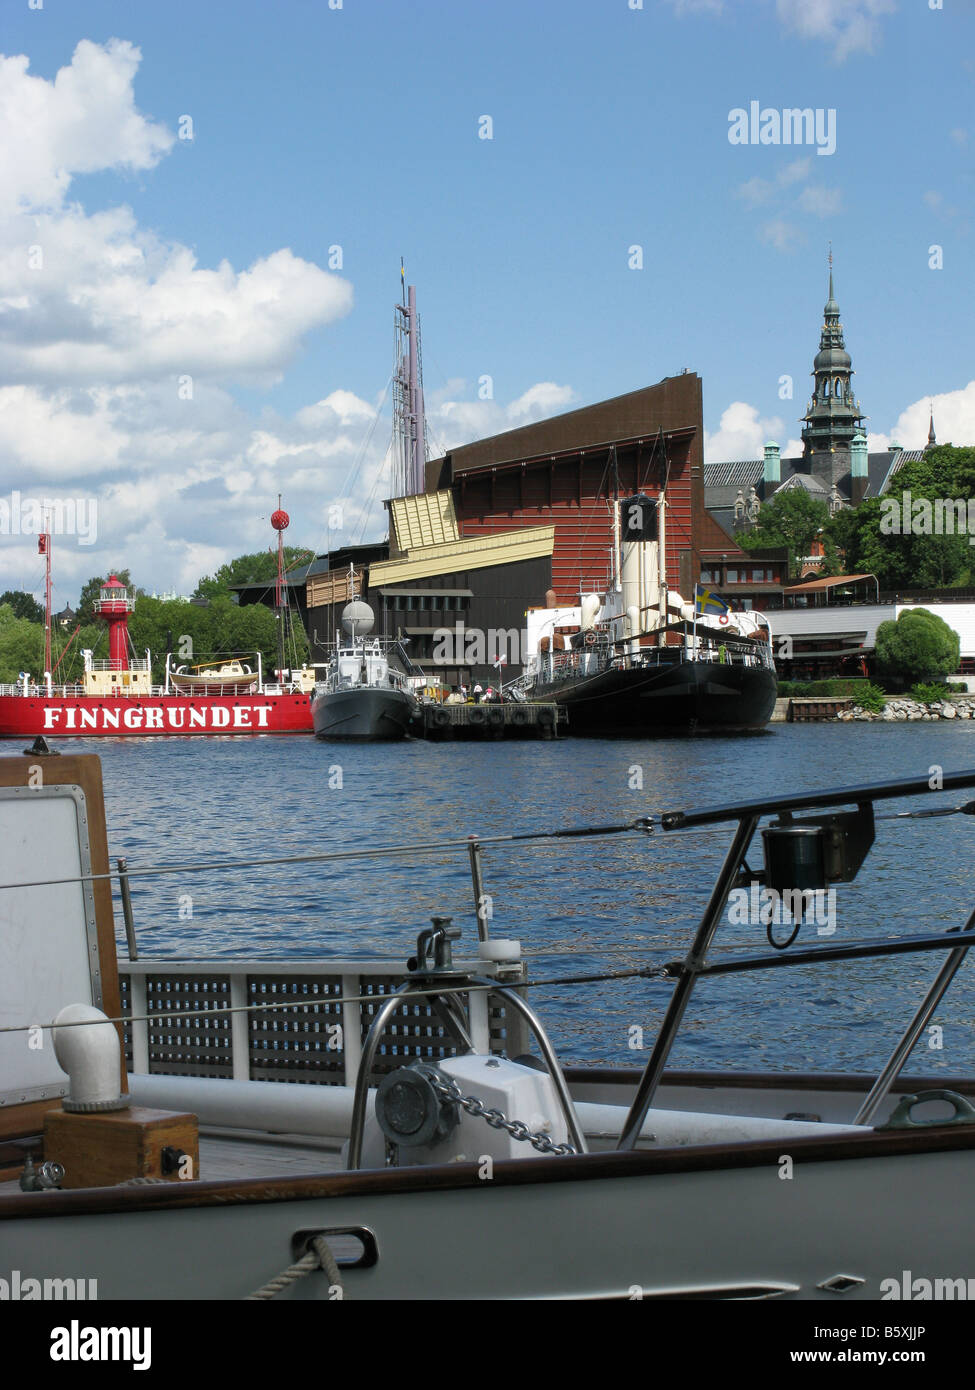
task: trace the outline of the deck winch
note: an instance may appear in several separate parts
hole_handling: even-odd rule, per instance
[[[459,1117],[456,1103],[444,1100],[438,1093],[435,1083],[442,1076],[437,1067],[423,1061],[415,1061],[384,1077],[378,1088],[376,1099],[376,1116],[384,1134],[391,1143],[408,1147],[435,1146],[444,1142],[458,1125]]]

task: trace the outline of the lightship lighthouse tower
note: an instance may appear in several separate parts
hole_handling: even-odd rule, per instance
[[[134,610],[134,600],[129,597],[127,589],[117,577],[112,575],[101,589],[98,600],[94,605],[94,612],[109,624],[109,669],[116,672],[128,670],[130,666],[127,615]]]

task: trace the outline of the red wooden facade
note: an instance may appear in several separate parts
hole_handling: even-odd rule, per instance
[[[586,592],[604,592],[610,579],[613,538],[613,499],[642,491],[656,499],[666,474],[666,561],[668,582],[689,598],[700,573],[702,546],[715,545],[714,524],[704,510],[702,460],[703,440],[701,383],[696,374],[686,373],[648,388],[466,446],[428,465],[427,488],[451,487],[461,536],[477,536],[544,524],[556,526],[551,581],[558,603],[573,604]],[[737,546],[721,533],[721,549],[737,553]],[[526,604],[543,604],[544,594],[524,595]]]

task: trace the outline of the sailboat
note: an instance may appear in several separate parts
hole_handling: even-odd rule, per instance
[[[758,731],[766,727],[775,706],[776,684],[770,631],[763,613],[733,612],[721,598],[695,590],[694,603],[687,603],[666,579],[666,487],[656,500],[641,492],[615,502],[613,580],[606,595],[583,595],[577,610],[528,610],[528,630],[537,640],[520,683],[528,699],[557,702],[567,709],[571,733],[644,735]]]

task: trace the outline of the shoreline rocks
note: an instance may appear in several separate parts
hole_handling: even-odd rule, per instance
[[[975,719],[975,695],[960,695],[947,700],[934,702],[930,704],[923,704],[908,698],[894,698],[887,701],[883,712],[873,713],[856,705],[849,709],[842,710],[827,722],[929,722],[935,720]]]

